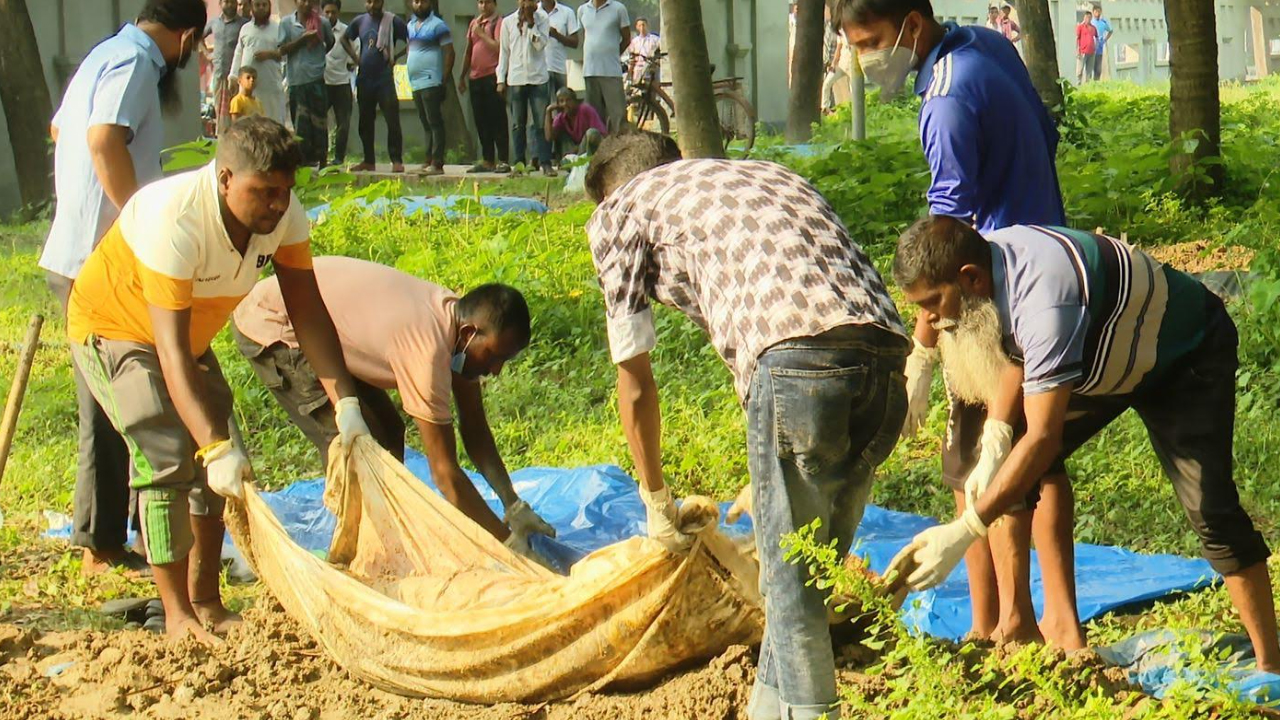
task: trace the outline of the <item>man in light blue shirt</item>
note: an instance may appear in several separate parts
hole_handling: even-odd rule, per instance
[[[327,96],[325,82],[326,53],[335,46],[335,38],[329,20],[316,9],[316,0],[297,0],[297,11],[281,19],[281,38],[280,53],[287,58],[287,80],[289,88],[289,106],[295,129],[300,138],[305,162],[310,165],[324,165],[326,160],[327,128]]]
[[[202,0],[149,0],[134,24],[128,24],[89,52],[72,78],[49,128],[54,142],[56,213],[39,262],[51,289],[65,308],[72,284],[88,256],[118,216],[120,209],[139,187],[161,177],[160,153],[164,143],[163,116],[178,111],[177,72],[195,51],[208,16]],[[79,461],[74,499],[73,545],[85,547],[85,571],[97,571],[116,564],[135,569],[145,568],[145,560],[125,550],[129,497],[129,458],[125,444],[89,392],[79,372],[75,373],[80,426]]]
[[[422,175],[443,175],[446,146],[446,131],[442,108],[445,97],[445,83],[450,82],[456,54],[452,43],[451,32],[446,22],[434,11],[433,0],[413,0],[411,5],[413,16],[407,22],[409,42],[407,69],[414,102],[425,131],[427,144]]]
[[[1111,24],[1102,15],[1101,5],[1095,3],[1092,7],[1093,24],[1097,32],[1097,40],[1095,54],[1091,67],[1092,75],[1092,80],[1096,81],[1100,79],[1102,71],[1102,66],[1105,60],[1105,45],[1113,33]]]

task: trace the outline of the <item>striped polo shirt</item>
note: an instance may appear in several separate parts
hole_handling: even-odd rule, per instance
[[[1198,347],[1204,337],[1206,289],[1198,281],[1113,238],[1059,227],[1016,225],[985,235],[992,246],[994,298],[1001,319],[1006,350],[1024,365],[1024,393],[1032,396],[1072,383],[1074,393],[1097,396],[1123,395],[1144,389],[1176,360]]]

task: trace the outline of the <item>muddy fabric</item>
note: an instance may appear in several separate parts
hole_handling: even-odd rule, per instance
[[[239,547],[276,598],[319,642],[333,659],[358,678],[394,692],[480,703],[544,701],[606,687],[637,688],[690,661],[713,657],[731,645],[759,642],[763,621],[755,561],[716,529],[717,507],[707,499],[689,498],[681,509],[681,527],[698,538],[689,556],[673,556],[647,538],[633,538],[601,549],[574,565],[568,577],[559,576],[513,553],[419,481],[370,438],[362,436],[350,449],[337,442],[331,447],[325,503],[339,518],[327,563],[294,544],[255,489],[248,488],[246,502],[228,504],[228,523]]]

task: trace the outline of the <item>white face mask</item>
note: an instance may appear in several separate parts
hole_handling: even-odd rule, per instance
[[[905,18],[894,47],[859,53],[859,60],[865,77],[880,87],[880,98],[882,102],[889,102],[901,93],[908,75],[918,62],[915,40],[911,49],[901,47],[900,43],[905,30]]]
[[[461,375],[463,371],[467,357],[466,351],[476,335],[474,333],[464,345],[461,351],[455,352],[451,358],[450,369],[453,374]]]

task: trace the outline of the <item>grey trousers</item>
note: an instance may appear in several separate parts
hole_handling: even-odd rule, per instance
[[[622,77],[585,77],[586,102],[598,111],[608,127],[610,134],[616,133],[627,120],[626,103]]]

